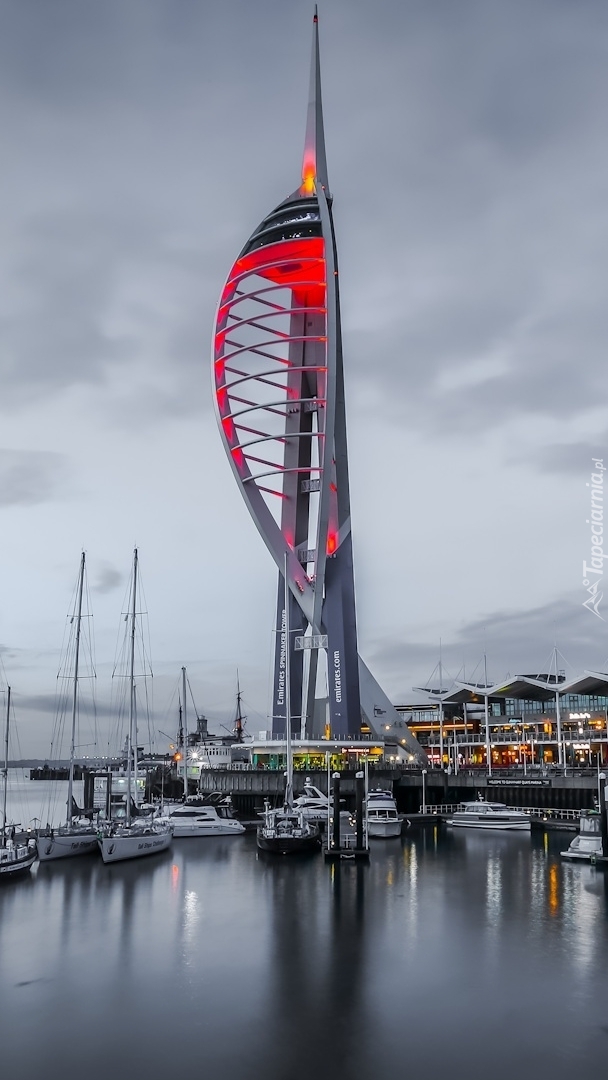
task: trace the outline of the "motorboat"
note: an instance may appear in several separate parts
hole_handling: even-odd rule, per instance
[[[524,812],[508,807],[505,803],[493,802],[487,802],[481,798],[473,802],[461,803],[447,823],[455,827],[460,827],[490,830],[527,831],[531,830],[531,817]]]
[[[601,812],[595,810],[581,810],[580,814],[579,831],[577,835],[570,844],[567,850],[559,852],[561,856],[566,859],[587,861],[592,863],[608,861],[608,858],[604,855],[603,848]]]
[[[329,810],[329,801],[327,796],[318,788],[312,784],[309,777],[306,777],[302,794],[294,799],[293,803],[294,809],[300,811],[307,820],[321,825],[327,822]]]
[[[166,817],[169,824],[173,826],[173,834],[175,838],[188,838],[212,836],[240,835],[246,831],[244,825],[235,818],[229,800],[224,800],[218,804],[211,804],[207,802],[201,796],[189,796],[184,802],[171,809]]]
[[[368,793],[366,803],[367,829],[369,838],[388,838],[400,836],[402,828],[402,820],[399,816],[395,800],[392,792],[382,789],[371,789]]]

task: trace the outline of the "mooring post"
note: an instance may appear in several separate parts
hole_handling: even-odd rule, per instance
[[[363,821],[365,794],[365,779],[363,771],[358,771],[355,776],[356,800],[356,849],[360,851],[364,848],[364,836]]]
[[[340,847],[340,773],[336,772],[332,774],[333,798],[333,848],[339,851]]]

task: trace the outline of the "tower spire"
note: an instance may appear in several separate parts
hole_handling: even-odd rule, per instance
[[[325,188],[326,196],[329,196],[329,188],[326,157],[322,105],[317,4],[315,5],[313,20],[313,36],[308,109],[302,172],[302,194],[313,194],[316,183]]]

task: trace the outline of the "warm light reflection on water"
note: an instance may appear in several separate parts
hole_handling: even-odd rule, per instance
[[[552,916],[556,915],[559,909],[559,882],[557,864],[552,864],[549,869],[549,880],[548,903],[549,910]]]

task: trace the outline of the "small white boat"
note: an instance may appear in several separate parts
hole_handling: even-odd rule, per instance
[[[199,796],[190,796],[183,803],[170,810],[165,819],[173,828],[173,834],[175,838],[187,838],[217,836],[240,835],[245,832],[245,826],[235,818],[231,807],[228,801],[224,801],[218,805],[206,803],[204,799]]]
[[[402,821],[399,817],[395,800],[391,791],[380,789],[371,789],[368,793],[366,804],[367,822],[367,829],[369,838],[389,838],[399,836],[402,830]]]
[[[601,821],[601,815],[599,811],[591,810],[582,810],[580,814],[579,832],[570,844],[567,850],[559,852],[561,856],[566,859],[587,861],[592,863],[608,861],[603,852]]]
[[[505,803],[489,802],[479,799],[474,802],[460,804],[460,808],[455,812],[446,824],[456,827],[472,828],[490,830],[527,831],[531,830],[531,817],[522,811],[509,808]]]

